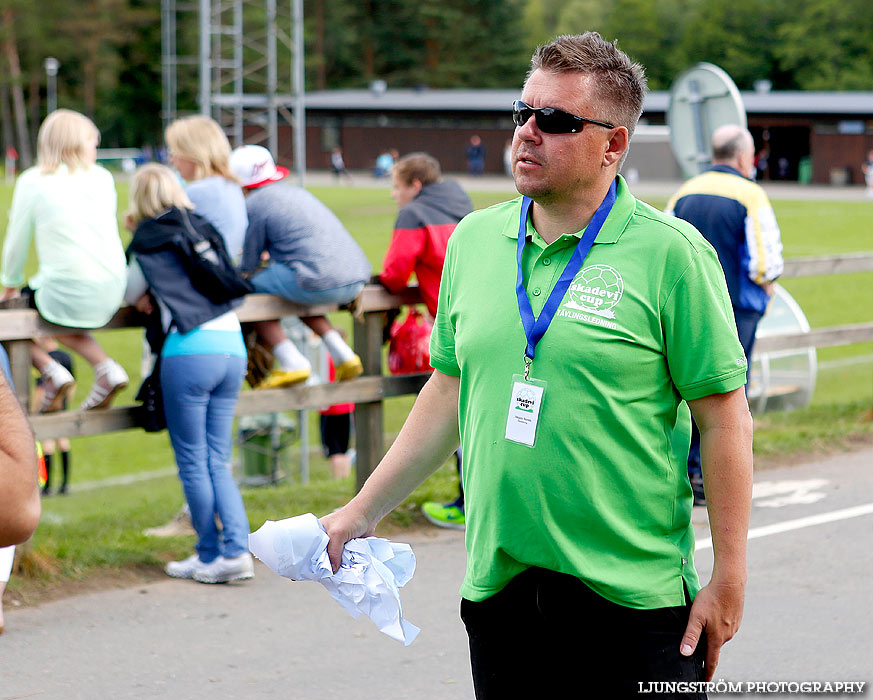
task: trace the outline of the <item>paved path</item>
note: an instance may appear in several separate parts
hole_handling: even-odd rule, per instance
[[[205,586],[189,581],[168,580],[133,588],[83,595],[32,608],[6,610],[7,632],[0,640],[0,699],[37,697],[62,700],[114,698],[280,698],[369,700],[374,697],[452,700],[472,697],[465,633],[457,614],[458,590],[464,567],[463,533],[436,531],[410,538],[419,561],[415,577],[401,592],[407,618],[424,630],[411,647],[405,647],[377,631],[367,617],[354,621],[317,583],[287,581],[258,564],[254,581],[223,586]]]
[[[744,619],[740,634],[725,648],[717,675],[733,681],[792,680],[863,680],[873,687],[873,605],[870,598],[873,564],[870,545],[873,532],[873,450],[869,449],[805,465],[760,471],[756,474],[750,539],[748,548],[749,578]],[[697,565],[702,580],[709,580],[713,552],[705,550],[698,552]],[[770,534],[777,526],[797,528]],[[832,522],[815,523],[833,517]]]
[[[59,699],[130,698],[249,698],[466,700],[472,697],[465,633],[457,614],[459,587],[465,560],[461,533],[434,530],[410,537],[418,562],[417,574],[402,592],[405,613],[423,632],[409,648],[381,635],[365,617],[354,622],[318,584],[287,582],[259,565],[254,582],[212,587],[175,580],[69,598],[33,608],[7,610],[7,632],[0,640],[0,700],[15,698]],[[756,494],[749,551],[751,574],[743,629],[724,652],[717,677],[733,680],[873,680],[873,656],[870,652],[873,607],[868,599],[873,572],[869,546],[873,520],[873,449],[800,466],[762,471],[756,475]],[[705,510],[696,508],[694,517],[702,547],[697,560],[702,579],[708,579],[711,563]],[[772,535],[764,528],[779,524],[792,529]],[[824,515],[832,522],[810,525],[810,517]]]
[[[867,196],[863,185],[836,186],[824,185],[801,185],[795,182],[768,182],[761,183],[771,199],[842,201],[865,201],[873,203]],[[487,175],[480,177],[473,177],[465,174],[449,173],[445,177],[457,180],[467,191],[492,191],[513,193],[515,189],[511,178],[500,175]],[[639,197],[649,197],[668,198],[678,190],[683,181],[659,180],[643,180],[630,185],[632,192]],[[321,171],[308,171],[306,177],[306,185],[315,187],[330,186],[344,187],[344,184],[338,184],[332,173]],[[360,187],[375,187],[390,190],[391,186],[390,178],[376,179],[367,173],[357,172],[353,174],[353,185]],[[296,184],[296,177],[293,172],[291,176]]]

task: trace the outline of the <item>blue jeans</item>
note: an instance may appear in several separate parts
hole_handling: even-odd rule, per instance
[[[9,384],[13,389],[12,384],[11,368],[10,367],[9,359],[4,347],[0,344],[0,370],[4,373]]]
[[[247,541],[249,525],[242,498],[230,470],[234,410],[246,368],[246,359],[240,356],[217,355],[186,355],[163,357],[161,363],[161,384],[169,433],[184,493],[191,512],[192,524],[198,536],[196,550],[202,562],[211,562],[220,555],[231,559],[248,551]],[[221,542],[214,517],[217,512],[221,520],[224,535]]]
[[[343,304],[351,302],[363,289],[365,282],[359,282],[332,288],[317,290],[310,290],[304,289],[298,284],[294,270],[287,266],[272,262],[267,268],[256,273],[251,279],[256,292],[277,295],[296,303],[304,305],[329,304]]]

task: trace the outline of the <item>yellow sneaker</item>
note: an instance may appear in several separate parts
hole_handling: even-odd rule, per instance
[[[463,530],[465,529],[465,511],[455,503],[445,505],[435,502],[428,501],[422,504],[422,510],[423,514],[427,520],[438,527]]]
[[[352,379],[362,374],[363,372],[363,368],[361,360],[358,355],[354,355],[353,357],[336,367],[336,381],[342,381]]]
[[[311,373],[310,369],[292,370],[288,370],[274,369],[257,385],[256,389],[277,388],[285,387],[305,382],[309,377]]]

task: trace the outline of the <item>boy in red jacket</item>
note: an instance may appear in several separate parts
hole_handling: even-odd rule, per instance
[[[440,282],[448,240],[459,221],[474,209],[470,199],[457,182],[442,180],[439,162],[426,153],[411,153],[399,159],[392,170],[393,183],[392,196],[400,208],[395,224],[392,240],[383,262],[383,270],[378,276],[379,282],[392,292],[397,292],[407,287],[411,274],[415,273],[422,296],[431,316],[435,316]]]
[[[448,240],[460,220],[473,210],[472,201],[457,182],[442,180],[440,164],[435,158],[425,153],[411,153],[397,160],[392,171],[393,183],[392,196],[400,208],[395,224],[392,240],[383,262],[383,270],[378,276],[378,281],[392,292],[397,292],[407,287],[411,274],[415,273],[423,299],[431,316],[435,318],[441,276]],[[460,481],[461,461],[460,450],[456,453],[459,473],[459,497],[449,505],[426,501],[422,507],[425,517],[431,522],[441,527],[460,529],[465,528],[464,500],[463,489]]]

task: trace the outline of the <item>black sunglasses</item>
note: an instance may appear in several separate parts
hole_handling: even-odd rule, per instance
[[[514,100],[512,108],[513,120],[516,126],[523,126],[531,117],[535,115],[536,123],[540,131],[551,134],[564,134],[577,133],[582,131],[585,123],[590,123],[610,129],[614,128],[613,124],[580,117],[556,108],[548,107],[534,108],[519,100]]]

